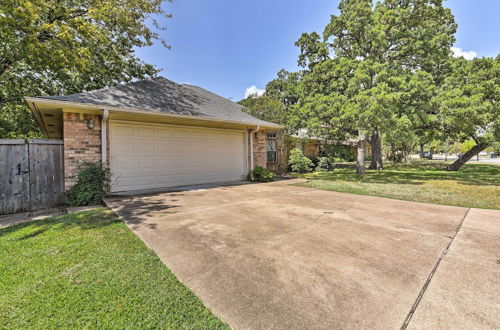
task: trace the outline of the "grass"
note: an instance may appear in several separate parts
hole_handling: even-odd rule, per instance
[[[192,292],[177,280],[153,252],[149,249],[120,221],[111,213],[103,208],[91,211],[61,216],[0,229],[0,328],[190,328],[219,329],[228,327],[214,316]]]
[[[307,183],[299,184],[305,186],[328,190],[358,194],[385,197],[404,200],[456,206],[495,209],[500,209],[500,166],[491,164],[468,164],[456,172],[448,172],[441,170],[446,163],[438,161],[415,161],[409,164],[385,164],[384,171],[368,171],[365,176],[356,175],[353,168],[336,169],[329,172],[318,172],[300,176],[309,179]]]

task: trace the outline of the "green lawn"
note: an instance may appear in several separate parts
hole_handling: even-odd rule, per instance
[[[328,190],[358,194],[378,196],[405,200],[457,206],[481,208],[500,209],[500,166],[483,164],[467,164],[460,170],[456,172],[448,172],[441,170],[446,162],[432,161],[415,161],[410,164],[385,164],[384,171],[368,171],[365,176],[356,175],[353,168],[336,169],[329,172],[319,172],[301,175],[310,181],[301,185]]]
[[[194,294],[176,279],[153,252],[149,249],[120,221],[111,213],[104,209],[61,216],[0,229],[0,328],[123,328],[208,328],[212,329],[227,328],[225,324],[212,314]]]

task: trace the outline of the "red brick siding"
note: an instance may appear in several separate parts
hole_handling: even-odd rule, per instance
[[[256,166],[260,166],[266,168],[267,161],[266,144],[266,132],[264,131],[259,131],[255,136],[254,134],[253,145],[254,167]]]
[[[76,183],[77,166],[83,161],[101,161],[101,116],[90,114],[68,113],[63,113],[63,129],[64,151],[65,190],[67,190]],[[94,120],[94,127],[91,129],[87,128],[87,120]]]
[[[320,148],[317,140],[309,140],[303,144],[303,154],[307,157],[314,160],[315,159],[319,156]]]

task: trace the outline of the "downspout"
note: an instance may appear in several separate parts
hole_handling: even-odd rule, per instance
[[[254,164],[253,145],[253,139],[254,133],[258,132],[260,128],[260,125],[257,125],[257,128],[253,130],[250,130],[249,135],[250,133],[250,177],[253,182],[254,179],[253,174]]]
[[[107,126],[109,114],[109,110],[107,109],[103,109],[103,114],[101,122],[101,148],[102,162],[103,164],[107,164],[107,132]]]

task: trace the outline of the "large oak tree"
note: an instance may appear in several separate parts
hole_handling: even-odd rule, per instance
[[[40,134],[22,98],[27,95],[48,95],[74,93],[103,87],[155,75],[159,70],[135,57],[134,48],[149,46],[157,39],[166,46],[165,42],[159,38],[158,32],[162,28],[155,19],[168,16],[162,7],[163,3],[171,0],[1,0],[0,5],[0,138],[28,137]]]
[[[457,141],[473,140],[475,144],[461,157],[444,169],[451,171],[455,171],[459,169],[471,158],[500,140],[500,54],[496,59],[488,58],[469,60],[463,58],[453,59],[453,73],[445,80],[440,97],[441,103],[439,117],[442,123],[443,131],[445,135],[452,137]]]
[[[431,79],[431,84],[438,83],[447,69],[447,63],[450,56],[450,48],[453,43],[456,25],[450,10],[444,7],[441,0],[389,0],[379,1],[374,4],[371,0],[342,0],[339,5],[340,15],[332,15],[330,23],[326,26],[322,38],[316,33],[302,35],[297,44],[302,51],[298,63],[305,68],[304,85],[309,79],[311,88],[304,87],[303,99],[295,107],[307,125],[333,129],[343,127],[344,132],[356,132],[358,140],[358,156],[357,173],[364,173],[365,164],[364,145],[368,137],[374,146],[372,157],[372,168],[382,169],[381,134],[395,125],[408,123],[408,119],[413,119],[427,115],[422,107],[417,107],[407,93],[414,93],[412,86],[423,80]],[[428,101],[428,94],[418,102]],[[338,79],[340,82],[333,82],[329,79]],[[423,111],[419,114],[414,112]]]

